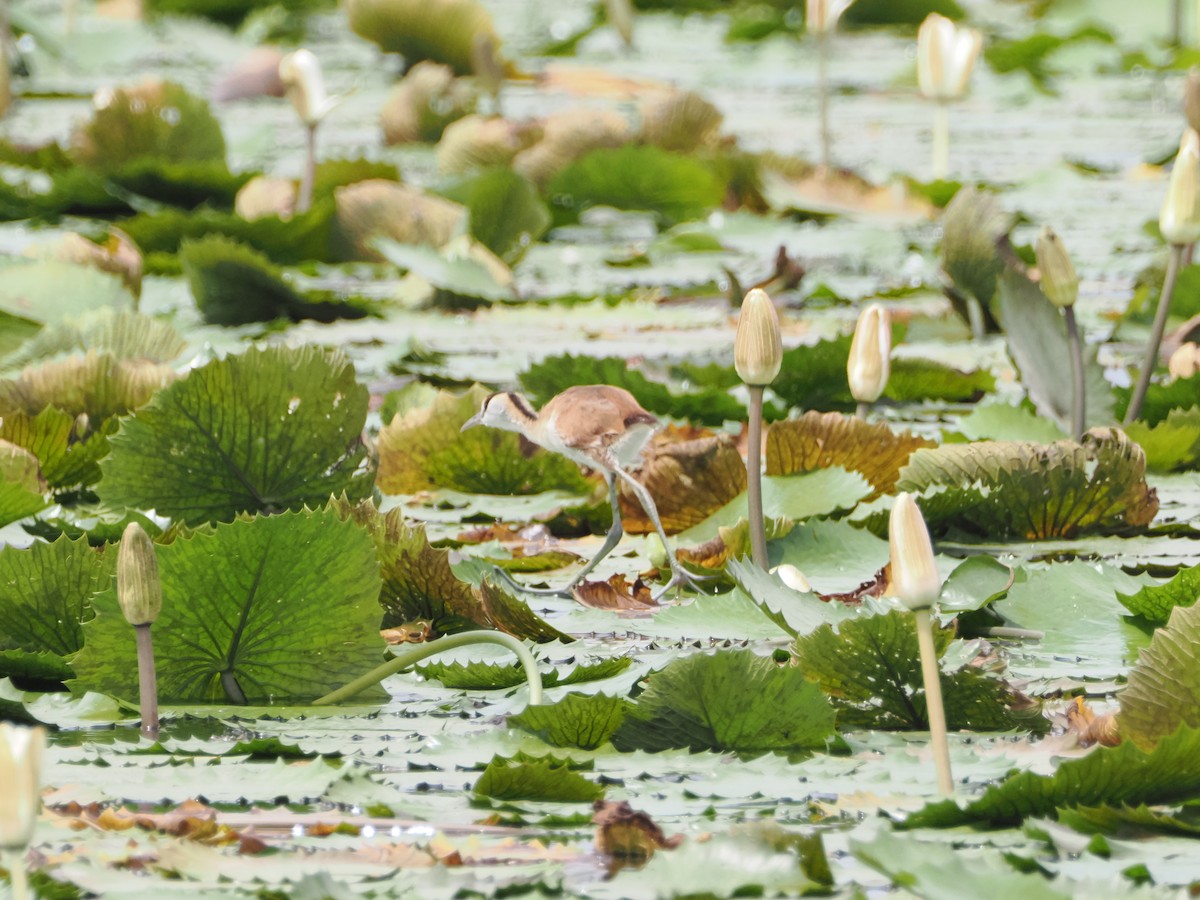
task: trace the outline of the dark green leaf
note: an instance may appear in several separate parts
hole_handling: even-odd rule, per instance
[[[607,743],[620,726],[632,704],[624,698],[598,694],[584,694],[571,692],[554,704],[528,707],[520,714],[508,717],[509,724],[530,732],[555,747],[571,747],[586,750],[594,750]]]
[[[469,214],[469,231],[477,240],[510,265],[522,258],[529,246],[540,238],[550,226],[551,218],[534,185],[520,175],[507,168],[494,168],[478,174],[457,183],[443,192],[446,197],[465,206]]]
[[[489,764],[474,786],[476,793],[498,800],[528,800],[554,802],[589,803],[604,796],[604,788],[571,770],[569,763],[551,756],[529,761],[516,761],[496,756]]]

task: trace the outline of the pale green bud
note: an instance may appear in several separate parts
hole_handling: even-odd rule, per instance
[[[1044,226],[1037,239],[1035,249],[1037,264],[1040,274],[1040,283],[1042,292],[1056,307],[1063,308],[1072,306],[1077,299],[1079,281],[1073,264],[1060,237],[1048,226]]]
[[[1200,240],[1200,135],[1189,127],[1184,133],[1171,173],[1167,193],[1160,211],[1159,224],[1161,234],[1168,243],[1175,245],[1187,245]]]
[[[746,293],[740,312],[735,340],[735,370],[744,383],[751,386],[765,386],[770,384],[779,373],[782,362],[782,347],[779,318],[773,303],[765,291],[755,288]]]
[[[152,624],[157,619],[162,607],[162,593],[154,544],[141,525],[132,521],[125,530],[119,547],[117,570],[117,585],[118,599],[125,618],[133,626]]]
[[[917,610],[930,608],[941,593],[942,583],[937,568],[928,530],[921,511],[912,495],[906,492],[898,495],[890,513],[889,524],[889,538],[892,591],[909,609]]]

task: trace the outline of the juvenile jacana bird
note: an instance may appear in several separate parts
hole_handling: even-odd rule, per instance
[[[654,526],[666,549],[672,575],[670,582],[655,596],[661,596],[674,586],[686,583],[696,586],[696,579],[684,570],[672,553],[655,504],[647,489],[626,471],[638,464],[645,447],[658,425],[657,419],[643,408],[627,390],[607,385],[572,386],[549,400],[538,413],[519,392],[496,392],[485,399],[479,412],[463,425],[462,430],[481,425],[518,432],[535,444],[600,472],[608,485],[613,522],[601,548],[567,586],[551,592],[569,594],[618,544],[623,534],[617,485],[617,479],[624,481],[635,494]]]

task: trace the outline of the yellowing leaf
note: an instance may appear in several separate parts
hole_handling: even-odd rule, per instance
[[[745,464],[730,435],[717,435],[672,442],[669,435],[650,444],[636,477],[647,488],[654,499],[665,530],[669,533],[676,533],[697,525],[746,489],[747,479]],[[621,485],[622,521],[627,532],[637,534],[653,532],[653,526],[634,494],[627,486]]]

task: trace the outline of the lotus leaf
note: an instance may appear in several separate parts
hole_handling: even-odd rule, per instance
[[[188,346],[174,326],[168,322],[133,312],[103,308],[93,312],[80,314],[79,318],[48,325],[0,362],[0,366],[9,370],[52,359],[59,355],[83,351],[106,353],[121,361],[147,361],[160,364],[173,362]]]
[[[1016,217],[1004,211],[995,197],[968,186],[959,191],[947,206],[943,218],[942,267],[954,284],[959,296],[976,298],[987,313],[997,289],[997,282],[1005,266],[997,247],[999,241],[1006,238],[1016,223]],[[956,310],[966,318],[966,312],[956,303]]]
[[[1135,593],[1129,594],[1118,592],[1117,597],[1123,605],[1133,613],[1157,625],[1165,624],[1177,607],[1191,607],[1200,597],[1200,565],[1181,570],[1167,582],[1143,587]]]
[[[442,198],[428,195],[410,186],[384,179],[370,179],[338,188],[334,192],[336,211],[330,242],[332,257],[340,261],[385,261],[385,256],[374,246],[377,238],[389,238],[397,243],[441,247],[458,232],[466,220],[467,212],[463,207]]]
[[[36,456],[23,447],[4,438],[5,431],[0,428],[0,526],[22,519],[39,511],[47,505],[44,495],[47,487]]]
[[[1165,418],[1152,427],[1141,421],[1135,421],[1126,427],[1126,433],[1143,448],[1147,459],[1147,467],[1153,471],[1168,472],[1184,469],[1193,469],[1200,465],[1200,407],[1194,406],[1187,409],[1170,409]]]
[[[103,475],[98,492],[108,503],[156,511],[191,524],[230,520],[241,511],[274,512],[325,503],[330,496],[346,491],[355,501],[370,492],[373,482],[361,436],[368,400],[366,389],[356,382],[354,368],[341,353],[328,354],[315,347],[296,349],[274,347],[217,360],[195,370],[158,394],[151,403],[123,422],[120,431],[111,438],[112,454],[101,463]]]
[[[663,526],[668,533],[680,532],[697,525],[746,490],[746,466],[730,435],[716,435],[688,440],[657,440],[649,445],[637,474],[638,479],[654,498]],[[651,533],[655,528],[630,488],[621,483],[620,492],[623,524],[627,532],[635,534]]]
[[[162,612],[153,626],[160,700],[178,703],[296,703],[314,699],[374,669],[383,657],[383,644],[378,634],[380,570],[369,534],[328,510],[307,510],[264,517],[246,517],[177,539],[156,550],[163,591]],[[97,690],[130,700],[138,696],[136,652],[132,629],[122,615],[114,588],[94,597],[95,617],[84,627],[84,648],[72,661],[77,675],[73,691]]]
[[[505,262],[512,265],[522,258],[531,244],[540,239],[550,226],[551,217],[536,188],[522,176],[508,168],[492,168],[457,183],[444,191],[446,197],[468,208],[469,233]]]
[[[485,6],[477,0],[349,0],[345,5],[349,26],[355,33],[378,44],[384,51],[402,54],[409,64],[430,60],[447,64],[459,74],[469,74],[474,70],[473,59],[474,47],[482,41],[494,46],[499,43],[490,14]]]
[[[538,758],[522,756],[515,759],[494,757],[476,783],[474,789],[477,794],[499,800],[531,800],[547,802],[589,803],[604,796],[605,788],[577,774],[569,760],[561,760],[551,756]]]
[[[422,61],[411,67],[405,75],[392,89],[385,100],[380,116],[385,142],[390,145],[418,142],[436,143],[446,126],[463,116],[474,113],[478,99],[478,89],[473,81],[465,78],[456,78],[451,67],[430,61]]]
[[[1127,686],[1119,693],[1121,706],[1117,718],[1120,734],[1148,752],[1183,725],[1200,729],[1200,608],[1193,597],[1192,605],[1176,607],[1171,613],[1167,625],[1155,631],[1149,646],[1141,651],[1138,662],[1129,674]]]
[[[15,378],[0,379],[0,415],[19,413],[35,416],[47,407],[54,406],[74,417],[85,413],[91,421],[100,422],[113,416],[124,415],[144,405],[162,388],[174,379],[174,371],[170,367],[142,359],[118,359],[112,354],[90,350],[83,354],[26,368]]]
[[[0,350],[10,352],[38,331],[41,326],[76,323],[81,316],[106,308],[118,310],[132,310],[135,304],[133,296],[118,277],[91,267],[54,259],[12,262],[0,269],[0,313],[5,314],[0,320]]]
[[[6,414],[0,424],[0,438],[22,447],[34,456],[49,487],[59,490],[94,484],[100,477],[99,460],[109,453],[108,437],[118,427],[116,418],[89,425],[81,430],[79,419],[54,406],[47,406],[34,416],[24,412]]]
[[[532,733],[553,746],[595,750],[607,743],[620,726],[632,704],[625,698],[599,694],[588,695],[572,692],[553,704],[529,707],[518,715],[509,717],[508,724]]]

